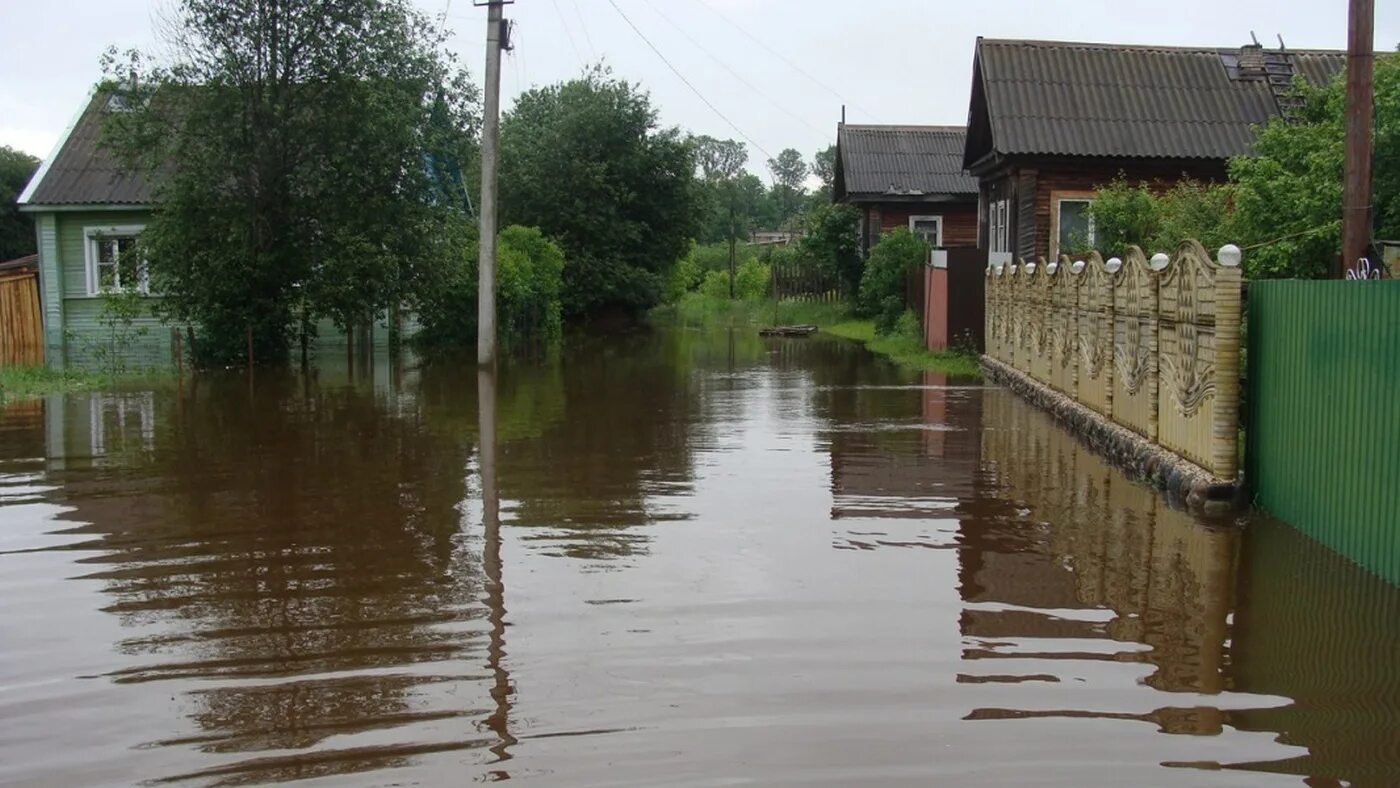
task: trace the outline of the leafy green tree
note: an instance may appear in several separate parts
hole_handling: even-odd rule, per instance
[[[908,273],[921,265],[928,255],[928,245],[907,228],[902,227],[883,236],[870,252],[860,286],[857,308],[860,314],[874,317],[877,333],[886,334],[893,332],[900,317],[906,311],[905,290]]]
[[[821,182],[819,193],[825,200],[830,201],[833,194],[835,167],[836,146],[833,144],[819,150],[814,154],[811,166],[811,171]]]
[[[524,92],[502,122],[500,187],[503,217],[511,223],[537,226],[560,243],[568,262],[564,272],[563,306],[566,320],[583,318],[616,308],[634,313],[659,302],[669,268],[686,250],[698,218],[693,151],[676,129],[661,129],[649,96],[637,86],[615,78],[607,68],[595,67],[576,79]]]
[[[1276,119],[1258,133],[1253,156],[1237,158],[1230,163],[1230,176],[1235,185],[1235,216],[1243,244],[1249,247],[1244,258],[1246,273],[1253,277],[1326,277],[1330,262],[1340,254],[1345,117],[1345,89],[1342,75],[1323,88],[1299,87],[1306,101],[1296,123]],[[1373,238],[1400,238],[1400,118],[1400,55],[1377,57],[1374,70],[1373,161]]]
[[[805,191],[804,182],[808,172],[808,166],[801,153],[791,147],[780,152],[776,158],[770,158],[767,163],[773,178],[772,194],[779,209],[779,224],[787,222],[795,217],[800,209]]]
[[[16,201],[39,165],[39,161],[26,153],[0,144],[0,262],[34,253],[36,249],[33,225],[29,217],[19,212]]]
[[[246,336],[259,362],[285,359],[294,325],[304,317],[325,316],[347,329],[399,305],[413,306],[444,274],[427,268],[448,258],[431,253],[444,223],[461,208],[461,189],[447,174],[472,156],[479,119],[476,90],[442,47],[436,27],[405,0],[180,0],[172,15],[166,56],[158,64],[138,52],[107,56],[108,71],[122,81],[106,85],[123,111],[109,113],[104,142],[155,182],[157,209],[141,240],[164,318],[197,325],[196,361],[207,365],[246,362]]]
[[[859,213],[849,205],[829,203],[810,212],[805,218],[805,232],[799,245],[799,259],[823,272],[837,276],[844,292],[847,296],[854,296],[859,290],[863,269],[859,245]]]
[[[1134,185],[1120,177],[1097,191],[1090,210],[1095,222],[1096,246],[1106,254],[1123,255],[1129,245],[1137,245],[1150,254],[1156,251],[1173,251],[1183,240],[1198,240],[1210,250],[1240,240],[1233,214],[1234,187],[1229,184],[1213,184],[1185,178],[1166,189],[1145,182]]]

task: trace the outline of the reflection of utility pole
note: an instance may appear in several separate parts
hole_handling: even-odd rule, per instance
[[[1342,255],[1332,272],[1333,278],[1340,278],[1366,254],[1370,235],[1372,91],[1374,5],[1373,0],[1350,0],[1346,86],[1346,116],[1342,242]]]
[[[483,565],[486,583],[486,602],[490,627],[487,666],[493,676],[493,686],[489,691],[496,707],[484,724],[498,736],[499,742],[490,748],[500,762],[512,758],[507,749],[518,741],[509,731],[509,714],[512,691],[509,674],[503,664],[504,653],[505,614],[496,449],[496,381],[494,369],[478,369],[479,447],[479,463],[483,509]]]
[[[482,133],[482,159],[479,244],[478,335],[478,363],[482,365],[495,364],[497,346],[495,284],[497,241],[497,185],[501,58],[503,49],[509,49],[508,23],[503,19],[503,6],[511,0],[476,0],[475,5],[488,5],[484,111]]]

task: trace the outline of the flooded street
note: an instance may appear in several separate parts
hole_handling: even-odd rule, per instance
[[[1199,522],[1118,473],[1008,391],[900,370],[855,345],[831,339],[763,340],[743,334],[661,331],[570,341],[557,359],[511,366],[486,382],[469,366],[377,366],[351,377],[341,364],[310,376],[209,377],[162,391],[61,396],[0,410],[0,784],[60,786],[153,784],[236,785],[305,779],[335,785],[442,785],[510,779],[550,785],[1297,785],[1400,784],[1400,593],[1281,524],[1258,515],[1240,518],[1243,529]],[[495,396],[496,420],[482,422],[477,403]]]

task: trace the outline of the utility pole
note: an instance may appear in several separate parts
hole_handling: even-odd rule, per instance
[[[477,364],[484,366],[494,365],[497,353],[496,288],[497,234],[497,185],[501,67],[502,51],[509,48],[508,28],[503,16],[503,8],[510,0],[479,0],[474,4],[488,6],[484,112],[482,134],[482,158],[479,247],[478,328]]]
[[[1350,0],[1346,86],[1346,129],[1345,133],[1342,255],[1332,272],[1333,278],[1341,278],[1366,254],[1370,237],[1371,163],[1374,0]]]

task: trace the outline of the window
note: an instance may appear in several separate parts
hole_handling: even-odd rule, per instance
[[[1093,218],[1089,210],[1093,195],[1085,193],[1066,196],[1055,196],[1054,201],[1055,209],[1054,214],[1055,230],[1052,236],[1055,242],[1054,247],[1050,250],[1051,258],[1057,258],[1060,254],[1075,255],[1091,249],[1095,242],[1095,230]]]
[[[937,248],[942,246],[942,217],[935,215],[916,215],[909,218],[909,227],[912,233],[923,239],[931,247]]]
[[[94,296],[106,292],[136,291],[147,294],[149,285],[145,261],[137,254],[136,239],[142,227],[129,226],[101,228],[90,227],[85,229],[87,274],[87,293]]]
[[[1008,199],[1001,199],[990,203],[988,212],[989,226],[989,251],[996,253],[1003,253],[1010,252],[1009,235],[1009,220]]]

